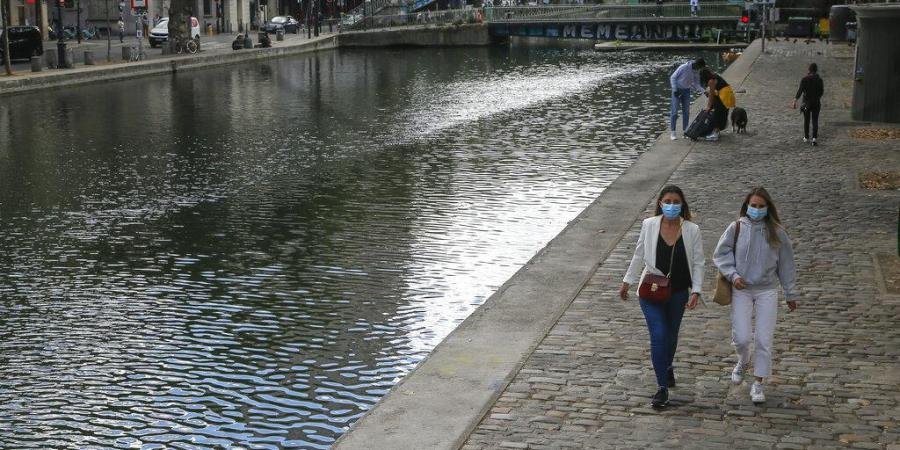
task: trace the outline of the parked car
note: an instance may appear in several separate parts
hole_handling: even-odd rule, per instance
[[[790,17],[788,20],[788,24],[784,34],[786,37],[810,38],[814,37],[815,29],[815,22],[813,18],[809,17]]]
[[[262,29],[267,33],[274,33],[279,29],[283,29],[285,33],[291,33],[298,34],[300,29],[300,23],[292,17],[288,16],[277,16],[266,22]]]
[[[168,37],[168,26],[169,18],[166,17],[159,20],[159,22],[151,29],[149,39],[151,47],[154,48],[167,41]],[[191,17],[190,20],[191,25],[190,34],[193,39],[200,39],[200,27],[199,20],[195,17]]]
[[[32,26],[17,26],[9,28],[9,37],[10,59],[28,59],[33,56],[39,56],[43,54],[43,44],[41,34],[39,28]],[[0,27],[0,40],[6,31]],[[4,49],[0,45],[0,58],[4,57],[3,53]]]

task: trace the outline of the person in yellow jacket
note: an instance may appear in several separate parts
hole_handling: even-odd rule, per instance
[[[713,116],[713,131],[705,137],[706,140],[715,141],[719,139],[719,132],[727,126],[728,117],[730,109],[736,107],[736,99],[732,87],[719,75],[707,67],[700,71],[700,76],[701,84],[706,86],[706,94],[708,98],[706,109]]]

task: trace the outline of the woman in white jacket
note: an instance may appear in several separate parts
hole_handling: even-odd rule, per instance
[[[658,196],[655,216],[644,220],[634,253],[620,290],[621,300],[627,300],[630,287],[643,280],[648,273],[669,277],[671,294],[667,301],[656,303],[640,297],[640,305],[646,320],[650,337],[651,360],[655,372],[658,389],[652,400],[652,406],[659,408],[668,405],[668,388],[675,386],[673,363],[681,321],[685,310],[695,308],[699,300],[705,263],[699,226],[690,221],[691,214],[682,190],[676,186],[670,185],[663,188]]]

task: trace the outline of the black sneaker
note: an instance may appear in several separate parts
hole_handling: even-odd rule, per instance
[[[676,382],[673,368],[669,368],[668,373],[667,387],[672,388],[676,386]]]
[[[668,392],[667,388],[660,387],[656,394],[652,397],[651,406],[654,408],[662,408],[667,406],[669,402],[668,397]]]

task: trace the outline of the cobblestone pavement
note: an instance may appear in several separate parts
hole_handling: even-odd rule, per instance
[[[638,220],[528,360],[464,445],[463,449],[526,448],[861,448],[900,449],[900,296],[884,293],[879,260],[896,263],[898,192],[866,192],[857,187],[857,175],[864,170],[900,170],[899,142],[854,139],[849,136],[849,115],[851,56],[845,49],[841,58],[821,44],[800,43],[769,43],[769,53],[757,59],[737,101],[749,111],[750,123],[747,135],[724,134],[720,143],[699,142],[669,180],[683,188],[703,230],[705,253],[710,255],[725,226],[735,217],[744,194],[754,185],[763,185],[771,191],[795,246],[802,305],[792,314],[782,307],[776,332],[774,376],[768,380],[766,405],[755,407],[749,399],[749,375],[741,386],[730,385],[730,371],[736,361],[730,343],[729,310],[709,302],[685,316],[675,365],[678,385],[670,391],[672,406],[660,413],[648,407],[655,383],[649,359],[649,337],[636,299],[623,304],[616,296],[639,230]],[[818,61],[826,86],[819,148],[801,144],[802,116],[788,106],[808,62]],[[714,270],[709,255],[706,286],[712,285]]]

